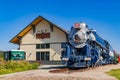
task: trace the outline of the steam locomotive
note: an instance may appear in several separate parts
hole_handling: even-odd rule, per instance
[[[67,36],[67,41],[68,39],[66,46],[66,47],[63,51],[66,53],[62,54],[61,59],[62,59],[62,63],[68,66],[69,67],[77,67],[75,68],[84,67],[88,67],[92,66],[93,67],[100,65],[107,64],[111,64],[117,62],[115,59],[116,59],[115,56],[113,48],[111,46],[108,41],[105,40],[98,35],[95,30],[91,29],[89,29],[87,25],[84,23],[76,23],[71,29]]]

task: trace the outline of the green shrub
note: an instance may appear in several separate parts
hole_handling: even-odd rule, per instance
[[[22,71],[34,69],[38,69],[36,68],[40,65],[37,63],[30,63],[26,61],[23,60],[19,61],[20,60],[16,61],[14,61],[10,60],[12,61],[7,61],[7,62],[0,58],[0,74],[5,74],[9,73]]]
[[[0,66],[0,70],[3,69],[7,69],[3,66]]]
[[[22,68],[15,68],[14,72],[15,70],[15,72],[24,71]]]
[[[7,69],[0,69],[0,74],[5,74],[12,73],[14,71]]]
[[[39,65],[38,63],[33,63],[32,65],[32,69],[37,69]]]

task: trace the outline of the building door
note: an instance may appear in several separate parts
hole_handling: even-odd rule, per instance
[[[50,59],[50,53],[48,52],[36,52],[36,60],[45,61],[49,61]]]

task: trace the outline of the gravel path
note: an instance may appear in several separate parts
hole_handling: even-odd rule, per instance
[[[51,70],[55,68],[56,68],[57,65],[48,65],[50,66],[46,65],[42,66],[38,69],[36,70],[31,70],[22,72],[12,73],[14,74],[2,75],[0,76],[0,80],[116,80],[116,78],[109,76],[106,74],[104,73],[106,72],[112,70],[110,69],[115,69],[120,68],[120,64],[116,64],[118,65],[108,65],[95,68],[96,69],[89,70],[82,72],[76,72],[68,74],[66,73],[49,73],[49,70]],[[60,65],[59,67],[61,67]]]

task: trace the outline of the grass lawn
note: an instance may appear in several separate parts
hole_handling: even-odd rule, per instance
[[[6,74],[11,73],[23,71],[35,69],[37,69],[39,65],[38,63],[30,63],[24,60],[12,61],[4,61],[3,58],[0,58],[0,76],[2,74]]]
[[[108,75],[116,77],[118,80],[120,80],[120,69],[114,69],[106,73],[108,74]]]

